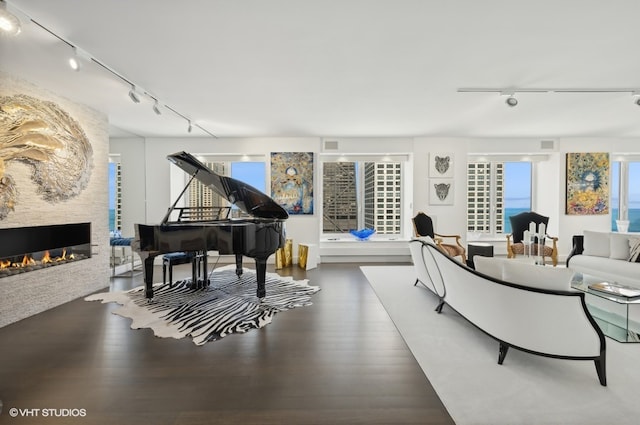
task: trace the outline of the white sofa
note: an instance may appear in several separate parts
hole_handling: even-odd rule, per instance
[[[508,264],[486,257],[473,257],[485,273],[474,270],[446,256],[433,244],[427,241],[413,239],[410,243],[410,249],[417,276],[416,284],[420,282],[436,294],[440,300],[435,310],[440,314],[444,305],[448,305],[471,323],[499,342],[498,364],[502,364],[510,347],[534,354],[561,359],[593,360],[601,385],[606,386],[606,344],[604,335],[587,309],[584,293],[570,289],[570,282],[573,272],[568,269],[539,266],[516,260],[508,260]]]
[[[573,248],[567,260],[567,266],[577,272],[626,285],[640,288],[640,259],[634,257],[630,262],[631,250],[630,246],[640,239],[640,235],[634,234],[607,232],[584,231],[582,235],[573,236]]]

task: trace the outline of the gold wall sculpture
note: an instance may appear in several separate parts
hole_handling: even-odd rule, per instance
[[[0,96],[0,220],[6,218],[18,202],[19,192],[13,177],[7,173],[7,165],[12,161],[18,161],[31,165],[33,171],[31,177],[43,199],[49,202],[59,202],[75,196],[87,187],[91,175],[93,150],[87,137],[78,123],[55,103],[38,99],[27,95],[15,95],[11,96]]]

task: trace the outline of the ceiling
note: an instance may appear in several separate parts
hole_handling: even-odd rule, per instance
[[[509,108],[500,93],[459,93],[458,88],[535,88],[640,89],[639,33],[637,27],[640,5],[638,0],[483,0],[192,0],[185,2],[158,0],[8,0],[8,6],[40,24],[26,23],[18,37],[0,37],[0,69],[108,114],[113,137],[136,135],[147,137],[248,137],[290,136],[338,137],[448,136],[459,137],[640,137],[640,108],[630,93],[517,93],[518,107]],[[162,115],[154,114],[150,96],[137,105],[128,98],[129,86],[110,71],[135,84],[198,125],[188,134],[186,120],[161,105]],[[80,72],[71,71],[66,62],[73,49],[41,27],[85,51],[111,71],[95,63],[86,63]]]

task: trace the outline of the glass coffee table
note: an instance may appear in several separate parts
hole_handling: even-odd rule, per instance
[[[590,285],[605,282],[611,282],[606,279],[580,273],[575,273],[570,286],[574,289],[585,293],[585,300],[589,311],[605,335],[619,342],[640,342],[640,298],[636,297],[628,297],[600,291],[588,288]]]

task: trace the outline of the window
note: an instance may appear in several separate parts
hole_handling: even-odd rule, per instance
[[[612,178],[611,181],[611,230],[618,231],[617,227],[616,220],[629,220],[629,225],[628,232],[640,232],[640,192],[637,185],[630,185],[630,183],[640,181],[640,161],[613,161],[611,167]]]
[[[356,161],[323,162],[323,233],[346,233],[350,231],[365,228],[374,228],[379,235],[401,235],[402,211],[402,182],[403,162],[392,160],[380,162],[364,160]]]
[[[477,161],[468,163],[467,180],[467,230],[471,233],[479,233],[494,236],[511,232],[509,217],[523,211],[529,211],[532,207],[532,163],[523,161],[506,162],[498,161]]]
[[[215,159],[209,158],[203,162],[206,166],[217,174],[234,178],[250,185],[265,193],[266,182],[265,175],[265,162],[243,161],[215,161]],[[228,206],[229,202],[223,196],[219,195],[207,186],[196,179],[191,184],[189,188],[188,203],[189,207],[212,207]],[[232,211],[232,215],[237,218],[242,212],[237,207],[233,206]]]

